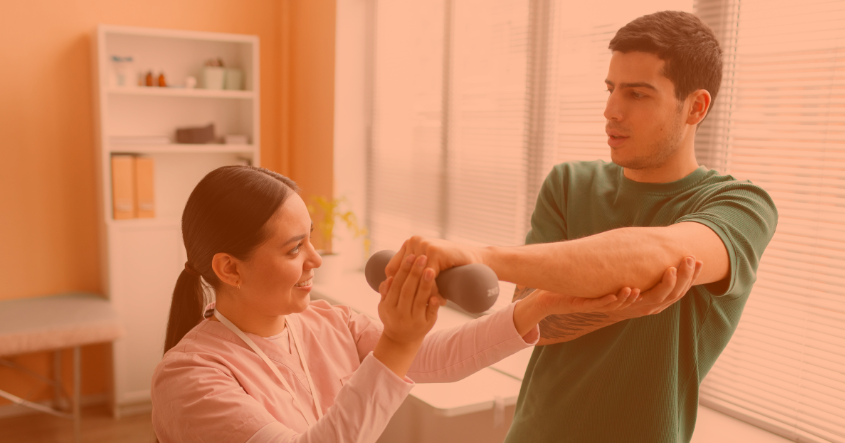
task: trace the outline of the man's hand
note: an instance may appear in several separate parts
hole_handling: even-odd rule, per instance
[[[427,258],[427,266],[435,271],[436,275],[442,271],[453,267],[475,263],[483,263],[481,255],[481,248],[463,245],[439,239],[425,239],[419,236],[415,236],[407,240],[386,266],[385,272],[387,277],[391,277],[397,274],[403,259],[410,255],[420,256],[424,254]]]

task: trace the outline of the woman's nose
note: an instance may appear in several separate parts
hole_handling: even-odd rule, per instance
[[[310,242],[309,241],[307,250],[308,252],[308,258],[305,262],[305,266],[309,269],[318,268],[322,265],[322,258]]]

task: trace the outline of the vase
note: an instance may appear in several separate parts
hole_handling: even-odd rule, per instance
[[[225,68],[219,67],[204,67],[203,72],[203,85],[205,89],[221,90],[224,88],[225,74]]]

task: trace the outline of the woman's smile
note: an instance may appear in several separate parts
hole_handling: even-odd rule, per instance
[[[294,284],[294,288],[307,291],[310,291],[313,285],[313,277],[309,277],[308,279],[300,282],[295,285]]]

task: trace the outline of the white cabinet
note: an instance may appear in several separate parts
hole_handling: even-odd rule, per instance
[[[190,192],[203,176],[217,167],[247,162],[260,166],[259,93],[259,50],[257,36],[99,25],[93,39],[93,60],[99,208],[103,250],[103,285],[126,329],[127,335],[113,345],[114,411],[118,415],[149,409],[151,373],[161,357],[172,291],[186,259],[181,236],[181,215]],[[112,218],[111,155],[129,153],[154,159],[155,218],[116,220]],[[202,126],[214,123],[216,135],[238,134],[247,136],[248,145],[211,144],[196,145],[175,143],[176,128]],[[203,89],[203,66],[208,59],[220,59],[225,67],[239,69],[242,75],[242,90]],[[137,79],[151,70],[156,81],[162,71],[168,85],[183,86],[189,76],[197,79],[197,88],[137,86]],[[132,62],[120,66],[120,73],[127,81],[121,86],[115,84],[113,56],[132,58]],[[143,143],[144,137],[169,137],[166,143]],[[126,137],[139,137],[142,144],[127,144]]]

